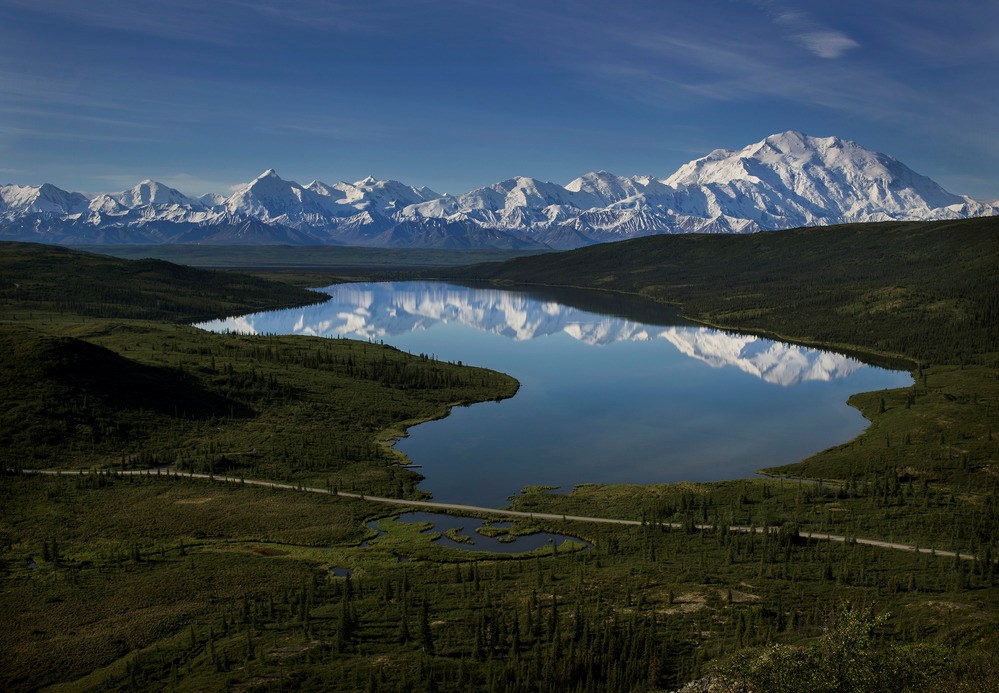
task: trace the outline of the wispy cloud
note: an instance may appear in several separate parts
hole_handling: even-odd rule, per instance
[[[843,34],[835,31],[815,31],[796,34],[792,37],[805,48],[822,58],[833,59],[837,58],[847,51],[860,45],[857,42]]]
[[[436,2],[413,3],[406,0],[370,0],[366,3],[347,0],[284,0],[280,2],[257,0],[172,0],[166,4],[128,0],[105,0],[82,3],[77,0],[4,0],[4,4],[18,9],[86,26],[145,35],[181,43],[203,43],[224,46],[245,46],[247,35],[257,35],[278,25],[289,25],[327,32],[382,32],[389,25],[421,12],[425,6],[441,4]]]
[[[237,43],[236,31],[240,23],[238,13],[231,13],[226,30],[221,30],[216,22],[206,21],[211,15],[226,10],[221,6],[231,4],[223,1],[208,5],[194,0],[171,0],[168,8],[158,4],[137,2],[129,0],[104,0],[100,2],[82,3],[71,0],[4,0],[7,5],[36,15],[57,17],[61,21],[107,30],[128,32],[180,41],[206,42],[223,45]]]
[[[531,50],[546,50],[567,69],[593,80],[603,91],[623,95],[673,110],[697,107],[699,100],[734,101],[770,96],[805,103],[828,102],[857,76],[833,60],[860,46],[859,42],[837,29],[821,23],[804,13],[790,10],[776,0],[745,0],[730,4],[731,12],[717,13],[692,8],[630,13],[608,13],[583,3],[567,13],[517,6],[508,10],[507,23],[524,22],[536,28],[532,33],[511,25],[511,32],[519,31]],[[801,60],[799,47],[824,60]]]
[[[37,118],[42,118],[73,122],[87,123],[117,127],[136,128],[147,128],[151,127],[149,123],[139,121],[88,115],[73,111],[58,109],[12,107],[0,106],[0,114],[29,116]]]
[[[58,130],[41,127],[20,127],[4,125],[0,125],[0,135],[4,135],[37,140],[65,140],[109,142],[151,142],[156,141],[154,138],[79,131]]]
[[[840,31],[824,26],[802,11],[796,10],[782,10],[774,12],[775,2],[767,2],[763,5],[776,22],[790,30],[790,38],[803,47],[819,57],[830,59],[838,58],[850,49],[859,47],[859,43]]]
[[[348,140],[355,141],[361,138],[381,137],[393,133],[399,133],[402,128],[368,120],[364,120],[353,118],[338,118],[319,118],[262,123],[257,125],[255,129],[281,133],[300,134],[337,140]]]
[[[50,79],[45,82],[28,82],[18,70],[16,66],[0,65],[0,97],[9,103],[19,103],[21,108],[26,108],[25,104],[31,104],[48,112],[47,108],[52,107],[59,110],[99,109],[105,111],[121,109],[125,106],[112,97],[77,91],[70,82],[58,78]]]
[[[567,69],[587,80],[599,91],[616,98],[624,97],[672,111],[697,110],[705,101],[748,102],[769,99],[828,109],[872,119],[938,126],[941,118],[957,114],[946,102],[928,102],[924,91],[900,76],[897,66],[864,59],[842,60],[844,56],[863,47],[860,40],[808,13],[792,9],[782,0],[743,0],[729,4],[731,12],[706,14],[702,9],[641,14],[587,11],[585,2],[577,12],[556,13],[541,9],[510,8],[507,26],[526,19],[536,30],[523,36],[531,49],[547,51]],[[820,60],[803,59],[799,50],[803,48]],[[534,40],[542,33],[546,41]]]
[[[186,192],[225,191],[236,178],[252,177],[258,164],[334,178],[381,167],[416,180],[436,177],[455,191],[530,167],[551,178],[602,165],[623,173],[662,165],[667,173],[685,152],[695,157],[717,146],[736,146],[786,126],[817,134],[840,134],[892,153],[932,176],[946,158],[954,172],[974,169],[988,179],[999,149],[992,84],[999,61],[999,4],[973,0],[907,0],[847,0],[803,3],[792,0],[702,0],[696,3],[631,0],[616,5],[594,0],[420,0],[211,0],[178,0],[158,5],[142,0],[0,0],[0,163],[30,172],[84,181],[125,171],[113,184],[122,188],[159,171],[191,171],[159,179]],[[76,157],[76,171],[53,163]],[[117,142],[139,142],[150,146],[112,146]]]
[[[234,5],[272,21],[320,29],[326,31],[380,33],[386,30],[386,25],[406,14],[410,14],[422,4],[404,0],[372,0],[364,3],[330,0],[299,0],[295,2],[276,2],[257,0],[233,0]]]

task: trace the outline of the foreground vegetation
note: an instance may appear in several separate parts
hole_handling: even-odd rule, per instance
[[[211,335],[184,325],[195,317],[306,303],[315,295],[259,279],[71,254],[42,246],[0,245],[0,371],[3,375],[0,451],[5,468],[78,469],[71,478],[9,474],[0,483],[0,611],[8,626],[0,635],[0,685],[6,689],[251,690],[547,691],[672,690],[699,676],[754,690],[988,690],[998,678],[993,654],[999,630],[994,415],[997,399],[993,338],[955,316],[988,314],[991,246],[980,240],[973,257],[938,263],[946,274],[967,261],[967,278],[938,277],[921,264],[925,304],[912,300],[914,316],[943,301],[949,332],[980,346],[906,350],[905,321],[869,307],[890,332],[881,346],[835,307],[839,298],[878,293],[877,282],[913,286],[905,271],[870,278],[862,266],[838,284],[826,273],[806,300],[840,317],[814,335],[810,314],[778,324],[792,294],[781,284],[805,287],[828,251],[861,263],[867,252],[849,255],[852,240],[802,242],[795,231],[782,261],[766,239],[706,252],[703,240],[641,239],[671,244],[661,257],[653,245],[599,275],[659,277],[654,287],[605,281],[601,286],[677,302],[688,317],[830,343],[912,365],[915,386],[851,399],[874,423],[865,435],[781,473],[825,477],[821,483],[786,478],[651,486],[583,486],[567,496],[534,489],[515,500],[518,509],[646,520],[641,528],[518,520],[513,534],[546,529],[586,538],[594,547],[556,546],[528,555],[498,555],[438,547],[418,526],[395,521],[389,508],[357,499],[186,479],[183,471],[274,480],[402,498],[421,498],[415,476],[383,442],[454,404],[512,396],[517,382],[498,374],[349,340]],[[750,255],[744,265],[761,266],[748,247],[757,242],[775,255],[759,276],[732,276],[728,288],[687,288],[707,268],[693,257]],[[972,553],[971,561],[802,539],[798,529],[893,540]],[[565,285],[588,283],[570,272],[580,253],[631,252],[625,243],[543,258]],[[511,266],[542,271],[526,259],[462,275],[512,280]],[[927,226],[906,245],[934,252],[947,244]],[[731,309],[742,290],[760,311],[751,318]],[[765,534],[729,533],[724,527],[739,524],[780,528]],[[63,273],[75,273],[72,302],[57,291]],[[886,227],[880,258],[906,232]],[[658,276],[635,257],[675,268]],[[121,468],[150,470],[145,476],[121,475]],[[664,530],[660,521],[679,522],[686,530]]]
[[[868,648],[849,655],[873,671],[897,661],[895,686],[947,680],[958,690],[978,690],[992,673],[987,647],[996,630],[994,575],[986,563],[971,564],[859,546],[802,541],[789,532],[767,536],[565,525],[559,529],[591,538],[597,548],[580,552],[546,552],[522,558],[438,548],[414,526],[383,519],[378,526],[389,534],[359,547],[371,508],[361,501],[158,478],[85,475],[75,479],[10,478],[4,486],[4,517],[25,519],[12,528],[18,540],[9,547],[3,613],[9,627],[0,637],[7,654],[5,688],[33,688],[62,681],[74,688],[258,689],[385,690],[624,690],[668,688],[701,675],[725,659],[740,676],[753,671],[728,658],[736,651],[754,663],[753,652],[798,646],[835,629],[843,611],[870,624]],[[332,576],[331,567],[352,569],[350,578]],[[863,619],[866,608],[875,608],[882,619]],[[774,671],[753,663],[761,680]],[[876,690],[863,684],[841,690]]]

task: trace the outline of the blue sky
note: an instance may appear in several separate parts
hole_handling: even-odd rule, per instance
[[[991,0],[861,0],[741,0],[574,2],[366,0],[361,1],[163,0],[0,0],[0,182],[41,183],[90,192],[123,189],[148,176],[190,193],[222,192],[270,167],[292,180],[354,181],[371,174],[454,194],[520,174],[563,183],[589,170],[662,176],[717,147],[738,148],[789,128],[820,136],[837,135],[890,154],[954,192],[999,199],[999,4]]]

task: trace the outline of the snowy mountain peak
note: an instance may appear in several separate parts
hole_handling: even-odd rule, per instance
[[[214,207],[222,204],[228,199],[224,196],[216,193],[206,193],[194,199],[207,207]]]
[[[854,142],[834,137],[812,137],[796,131],[789,131],[769,136],[762,141],[742,150],[739,154],[747,158],[751,157],[763,160],[772,160],[783,157],[784,161],[800,165],[813,162],[828,163],[830,159],[838,159],[840,164],[847,164],[851,161],[867,161],[886,156],[865,149]],[[842,156],[832,156],[832,152],[842,152]]]
[[[152,205],[175,205],[188,206],[200,204],[178,191],[163,184],[149,179],[145,179],[129,190],[107,195],[122,206],[128,208]]]
[[[823,138],[813,138],[800,131],[792,130],[782,132],[770,135],[762,141],[774,145],[778,145],[786,147],[805,147],[812,146],[812,143],[818,141]],[[835,140],[838,139],[834,137],[824,138],[826,140]]]
[[[303,187],[314,194],[333,201],[341,200],[345,197],[346,191],[352,189],[352,186],[342,183],[334,185],[329,185],[318,180],[314,180]]]
[[[307,213],[305,209],[323,206],[319,196],[304,188],[293,181],[287,181],[279,177],[273,169],[269,169],[230,196],[225,204],[225,209],[231,214],[251,217],[267,222],[287,223],[293,219],[297,220]]]
[[[868,150],[854,142],[834,137],[811,137],[795,130],[770,136],[739,151],[716,150],[706,157],[689,162],[666,180],[666,184],[681,190],[692,199],[701,199],[705,212],[714,217],[729,216],[752,220],[762,229],[859,221],[946,218],[954,211],[946,208],[968,204],[965,199],[947,192],[934,182],[916,173],[890,156]]]
[[[565,188],[573,192],[578,192],[585,187],[590,186],[596,187],[601,186],[612,186],[623,180],[629,180],[603,170],[600,170],[587,173],[575,179],[566,185]]]
[[[26,186],[12,185],[0,186],[0,220],[14,220],[22,216],[32,214],[57,215],[70,215],[84,212],[89,201],[87,197],[79,193],[66,191],[46,182],[37,186]]]
[[[594,202],[604,206],[632,197],[638,193],[638,189],[636,185],[636,180],[615,175],[603,170],[588,173],[572,181],[564,187],[571,192],[588,194],[594,197]]]

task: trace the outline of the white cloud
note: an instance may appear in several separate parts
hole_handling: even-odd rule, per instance
[[[839,57],[848,50],[858,47],[859,43],[843,33],[820,24],[807,14],[798,10],[775,10],[777,3],[771,2],[766,2],[758,5],[778,24],[789,28],[792,32],[791,37],[794,41],[817,56],[828,59],[834,59]]]
[[[857,42],[842,33],[835,31],[815,31],[793,35],[794,39],[805,48],[822,58],[834,59],[851,49],[860,46]]]

